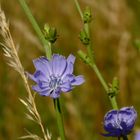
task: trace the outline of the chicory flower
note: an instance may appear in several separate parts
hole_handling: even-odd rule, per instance
[[[140,130],[137,130],[135,134],[134,140],[140,140]]]
[[[127,136],[132,130],[134,126],[137,116],[137,114],[136,110],[132,107],[125,107],[118,110],[112,110],[106,113],[105,117],[104,118],[104,129],[109,133],[105,134],[104,135],[104,136],[121,137]]]
[[[29,78],[36,82],[36,85],[32,86],[32,89],[40,94],[40,95],[45,96],[49,96],[53,98],[58,98],[62,92],[67,92],[71,91],[74,87],[74,86],[81,85],[84,81],[84,80],[83,76],[77,76],[73,75],[73,66],[75,61],[75,57],[73,55],[69,55],[67,59],[63,56],[58,54],[54,54],[51,60],[49,60],[45,57],[44,56],[33,60],[34,65],[36,69],[35,73],[32,75],[33,74],[28,74]]]

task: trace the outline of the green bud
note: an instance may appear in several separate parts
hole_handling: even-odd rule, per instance
[[[91,11],[89,7],[87,7],[84,12],[83,15],[84,24],[85,23],[90,23],[92,19]]]
[[[80,33],[80,38],[81,42],[85,45],[89,45],[90,41],[90,39],[87,34],[85,30],[82,30]]]
[[[44,26],[44,30],[47,34],[49,32],[50,26],[47,24],[45,24]]]
[[[116,96],[119,92],[119,82],[117,78],[115,77],[114,76],[112,83],[113,84],[109,84],[108,95],[109,96],[112,98],[112,97]]]
[[[108,90],[108,96],[112,98],[115,96],[116,96],[116,95],[113,89],[110,87]]]
[[[51,27],[47,24],[45,24],[44,29],[44,33],[45,39],[49,41],[50,43],[54,43],[56,41],[57,37],[57,32],[56,28],[52,27]]]

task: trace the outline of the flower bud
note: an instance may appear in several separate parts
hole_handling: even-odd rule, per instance
[[[104,118],[104,129],[109,133],[105,134],[102,135],[106,136],[119,137],[123,137],[127,136],[131,132],[133,128],[137,117],[137,113],[135,109],[132,107],[125,107],[118,110],[112,110],[106,113],[105,117]]]
[[[51,27],[47,24],[45,24],[44,29],[44,35],[46,39],[47,40],[51,43],[54,43],[56,41],[57,37],[57,32],[56,28],[52,27]]]
[[[80,33],[80,38],[81,42],[85,45],[89,45],[90,41],[90,39],[87,34],[85,30],[82,30]]]
[[[112,97],[116,96],[119,92],[119,82],[117,78],[118,77],[114,77],[112,82],[113,83],[109,85],[108,94],[108,96],[112,98]]]
[[[84,12],[83,15],[83,19],[84,23],[90,23],[92,19],[91,10],[87,7]]]

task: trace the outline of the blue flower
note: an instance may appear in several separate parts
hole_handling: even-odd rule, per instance
[[[34,65],[36,69],[35,73],[33,75],[29,74],[28,73],[29,78],[36,82],[36,85],[32,86],[32,89],[40,94],[40,95],[45,96],[49,96],[53,98],[58,98],[62,92],[67,92],[71,91],[74,87],[74,86],[81,85],[84,81],[84,80],[83,76],[77,76],[73,75],[73,66],[75,61],[75,57],[73,55],[69,55],[67,59],[63,56],[58,54],[54,54],[51,60],[49,60],[45,57],[43,56],[34,60],[33,61]]]
[[[137,130],[135,136],[134,140],[140,140],[140,130]]]
[[[104,118],[104,128],[108,133],[109,134],[104,134],[104,136],[121,137],[126,136],[131,132],[133,128],[137,117],[137,113],[135,109],[132,107],[125,107],[118,110],[112,110],[107,113]]]

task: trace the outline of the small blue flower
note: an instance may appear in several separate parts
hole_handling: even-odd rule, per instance
[[[137,130],[135,135],[134,140],[140,140],[140,130]]]
[[[34,65],[36,69],[35,73],[33,75],[29,74],[28,73],[29,78],[36,82],[36,85],[32,86],[32,89],[40,94],[40,95],[45,96],[49,96],[53,98],[58,98],[62,92],[68,92],[72,90],[74,86],[81,85],[84,81],[84,80],[83,76],[77,76],[73,75],[73,66],[75,61],[75,57],[73,55],[69,55],[67,59],[63,56],[58,54],[54,54],[51,60],[49,60],[45,57],[41,57],[34,60],[33,61]]]
[[[121,137],[126,136],[131,132],[133,128],[137,117],[137,113],[135,109],[132,107],[125,107],[118,110],[112,110],[107,113],[104,118],[104,129],[109,133],[107,134],[103,134],[104,136]]]

